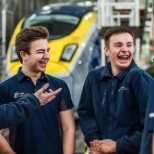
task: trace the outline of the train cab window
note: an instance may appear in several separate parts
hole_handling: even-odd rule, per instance
[[[68,15],[54,14],[50,14],[46,15],[33,15],[26,19],[24,23],[23,28],[27,27],[36,26],[42,26],[46,27],[49,31],[50,36],[49,37],[50,40],[57,39],[61,38],[69,34],[74,30],[75,30],[78,25],[80,21],[80,18],[75,16]]]

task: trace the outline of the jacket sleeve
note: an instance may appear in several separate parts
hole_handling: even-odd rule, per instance
[[[40,106],[39,100],[37,99],[35,95],[31,95],[24,97],[20,99],[16,102],[12,102],[8,104],[1,104],[0,107],[0,129],[6,128],[24,121],[25,120],[30,117],[39,110]]]
[[[92,97],[92,86],[90,80],[90,75],[88,75],[84,84],[80,99],[78,108],[79,122],[83,135],[84,133],[85,141],[89,147],[89,142],[94,140],[96,139],[100,139],[99,129],[96,123],[93,110]]]
[[[140,131],[135,132],[135,133],[130,136],[125,135],[120,138],[116,140],[117,150],[118,153],[125,153],[138,154],[139,152],[141,141],[142,136],[142,132],[144,127],[145,114],[148,102],[149,96],[149,91],[151,83],[153,83],[154,82],[153,78],[149,76],[146,72],[141,72],[143,73],[137,73],[135,74],[139,76],[137,77],[139,78],[131,79],[133,81],[130,81],[131,85],[132,95],[134,95],[134,99],[136,103],[139,113],[139,121],[141,125]]]
[[[150,87],[149,98],[148,105],[147,116],[146,114],[147,122],[147,131],[149,132],[153,132],[154,130],[154,82],[153,82]]]

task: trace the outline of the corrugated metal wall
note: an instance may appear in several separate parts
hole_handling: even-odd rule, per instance
[[[6,27],[7,31],[6,36],[6,46],[8,46],[8,43],[15,27],[16,25],[19,21],[19,20],[30,12],[45,5],[52,4],[50,3],[55,3],[72,2],[77,2],[82,1],[82,2],[86,0],[6,0],[6,2],[9,6],[9,8],[7,12]],[[0,28],[1,30],[1,26],[0,24]],[[1,1],[1,3],[2,3],[2,0]],[[2,4],[1,5],[0,3],[1,7],[2,5]],[[92,0],[90,0],[92,1],[94,1]],[[97,0],[94,0],[95,1]]]
[[[16,23],[17,21],[17,20],[21,19],[21,18],[31,11],[37,8],[41,8],[39,7],[49,4],[59,2],[56,0],[18,0],[18,3],[14,12],[15,20]]]
[[[31,11],[35,9],[39,8],[45,5],[58,2],[62,2],[61,1],[53,0],[18,0],[16,5],[15,5],[13,10],[10,11],[9,9],[7,12],[7,21],[6,25],[7,29],[7,38],[9,39],[11,36],[14,29],[16,25],[19,21],[20,19],[26,15]]]
[[[5,45],[6,43],[6,48],[7,48],[12,34],[15,27],[21,18],[28,14],[30,12],[45,5],[51,4],[54,3],[72,2],[77,2],[81,1],[83,2],[87,0],[0,0],[0,21],[2,21],[2,12],[1,12],[5,5],[6,5],[8,9],[7,8],[6,17],[6,40]],[[2,35],[1,37],[2,31],[2,22],[0,22],[0,40],[2,39]],[[3,4],[4,2],[4,5],[1,5]],[[1,42],[0,44],[1,46]],[[95,1],[97,0],[94,0]]]

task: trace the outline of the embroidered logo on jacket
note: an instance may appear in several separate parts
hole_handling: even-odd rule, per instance
[[[128,90],[129,89],[125,86],[121,87],[120,87],[118,91]]]
[[[26,94],[23,92],[20,93],[16,92],[15,91],[14,96],[15,99],[23,97],[28,95],[30,94]]]

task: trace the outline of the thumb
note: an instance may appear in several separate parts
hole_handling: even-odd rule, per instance
[[[45,84],[41,87],[42,88],[38,90],[39,93],[43,93],[49,86],[49,84]]]

